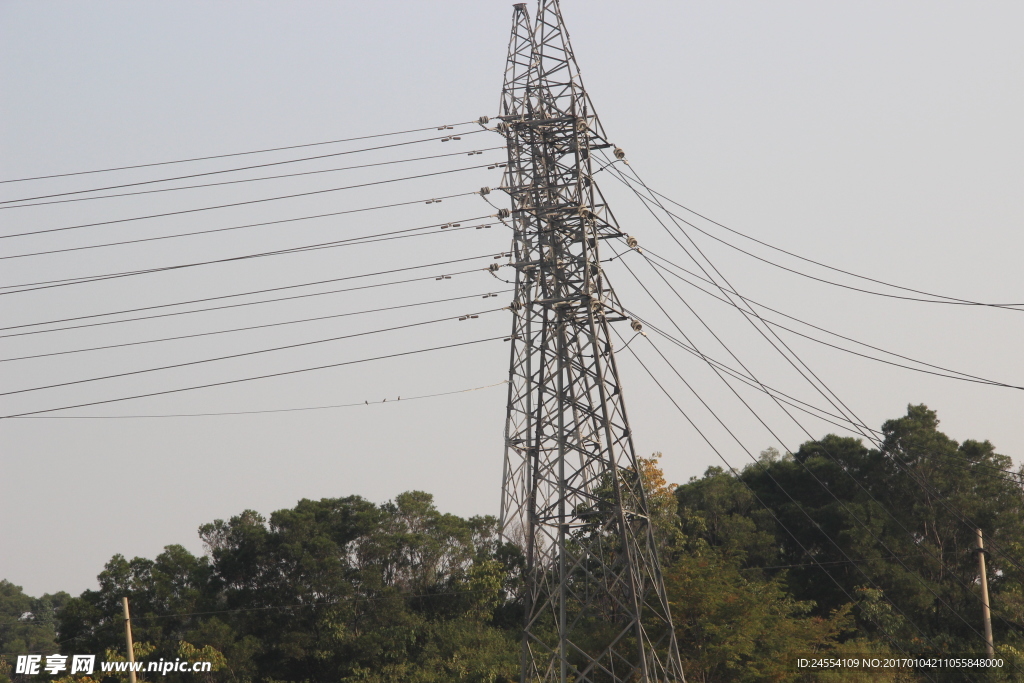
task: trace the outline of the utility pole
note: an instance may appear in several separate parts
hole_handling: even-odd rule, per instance
[[[508,162],[502,189],[510,196],[512,208],[498,214],[513,227],[512,266],[516,272],[501,509],[501,534],[522,547],[526,560],[520,682],[525,683],[682,683],[684,678],[656,546],[613,349],[611,323],[628,321],[602,269],[598,246],[607,239],[625,239],[594,180],[594,152],[609,148],[619,160],[625,155],[609,143],[582,84],[557,0],[540,0],[536,22],[531,22],[525,3],[516,4],[497,129],[506,139]]]
[[[987,576],[985,554],[983,542],[983,532],[979,527],[976,531],[976,551],[978,558],[982,599],[982,610],[984,625],[984,631],[986,643],[986,651],[989,659],[995,659],[994,647]]]
[[[136,683],[136,674],[134,668],[135,657],[134,659],[133,641],[130,620],[128,597],[123,597],[122,601],[124,620],[126,644],[127,646],[127,658],[129,663],[129,683]]]

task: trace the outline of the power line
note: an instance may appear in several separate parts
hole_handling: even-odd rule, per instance
[[[744,315],[744,319],[750,323],[794,368],[807,381],[835,408],[841,412],[843,412],[836,403],[836,401],[854,418],[856,418],[856,423],[851,418],[850,422],[867,431],[861,432],[864,436],[874,443],[881,445],[871,431],[836,395],[832,390],[828,388],[793,351],[766,325],[768,330],[797,361],[801,366],[807,370],[821,386],[821,388],[807,377],[782,350],[778,348],[772,340],[768,338],[764,331],[759,327],[748,317]],[[887,551],[892,552],[872,530],[869,526],[852,513],[842,501],[807,467],[805,463],[797,461],[800,466],[821,486],[823,490],[830,494],[851,516],[855,520]],[[749,370],[709,327],[683,298],[679,294],[672,285],[668,282],[657,268],[645,256],[645,258],[655,271],[669,287],[680,301],[684,303],[703,325],[741,366],[747,373],[752,375]],[[871,493],[865,489],[858,479],[851,474],[842,463],[841,463],[829,452],[827,448],[823,448],[823,452],[845,473],[874,501],[881,506],[892,519],[913,539],[914,535],[896,517],[877,501]],[[950,606],[920,577],[915,574],[915,576],[928,591],[962,621],[970,629],[979,637],[983,637],[967,620]],[[716,369],[715,371],[723,381],[743,404],[772,435],[777,440],[781,443],[784,443],[767,424],[721,375]],[[731,292],[736,290],[693,241],[683,228],[676,223],[676,226],[690,242],[701,256],[726,284]],[[777,398],[769,394],[780,408],[809,438],[813,438],[803,425],[788,411],[783,407]],[[681,243],[673,236],[669,230],[670,235],[690,258],[703,270],[703,266],[692,256],[682,243]],[[737,295],[740,300],[747,304],[750,309],[751,313],[765,324],[757,313],[741,295]],[[634,176],[640,184],[646,187],[642,179],[640,179],[635,169],[630,169]],[[666,312],[665,313],[684,337],[688,339],[685,334]],[[717,288],[727,297],[726,289],[716,283]],[[667,225],[666,227],[655,214],[655,219],[668,231]],[[910,570],[900,560],[900,564],[909,572]],[[658,204],[657,205],[664,210],[671,216],[673,215]],[[710,280],[710,274],[705,270],[705,273]],[[636,189],[632,188],[637,195],[640,196]],[[650,208],[645,201],[645,205],[650,211]],[[834,402],[830,397],[830,395],[835,398]],[[653,341],[648,339],[649,342],[653,345]],[[615,172],[621,174],[617,169]],[[749,456],[753,459],[753,455]],[[660,355],[664,356],[658,351]],[[650,212],[654,215],[653,211]]]
[[[760,570],[769,570],[812,567],[818,565],[809,563],[807,564],[798,564],[763,566],[751,566],[738,568],[739,571]],[[876,561],[884,561],[892,559],[891,557],[873,557],[871,558],[860,558],[852,560],[842,560],[820,561],[820,564],[829,565],[839,564],[860,563]],[[922,557],[931,557],[930,553],[916,553],[909,555],[900,555],[901,559],[910,559]]]
[[[647,190],[654,195],[658,195],[669,202],[713,224],[739,236],[774,250],[815,265],[856,278],[872,282],[897,289],[942,299],[947,299],[952,303],[956,303],[994,307],[1002,307],[1019,306],[1023,304],[994,304],[978,302],[937,294],[893,284],[828,265],[815,260],[804,257],[752,237],[701,214],[648,187]],[[689,223],[693,227],[708,236],[732,247],[737,248]]]
[[[779,341],[796,359],[822,386],[824,391],[820,388],[805,375],[782,350],[778,348],[772,340],[748,317],[744,315],[744,319],[748,321],[765,339],[777,351],[787,360],[802,377],[806,380],[837,410],[842,413],[843,411],[836,403],[837,400],[841,404],[855,419],[856,417],[842,401],[816,376],[782,340],[772,333]],[[754,377],[749,369],[714,332],[708,325],[693,309],[670,283],[666,280],[664,276],[647,257],[643,257],[675,295],[691,312],[703,326],[725,349],[740,365],[751,377]],[[797,462],[805,472],[821,486],[823,490],[827,493],[859,524],[867,531],[869,535],[887,551],[893,553],[888,547],[871,529],[867,524],[863,522],[860,518],[853,514],[838,496],[808,468],[806,464],[798,460]],[[712,363],[708,363],[711,368],[744,406],[768,431],[779,443],[785,443],[774,431],[736,390],[721,374]],[[957,612],[940,596],[918,575],[914,575],[926,590],[927,590],[979,637],[983,637],[964,617]],[[653,211],[645,200],[644,204],[658,222],[687,255],[702,269],[710,280],[711,276],[678,239],[669,231],[667,227]],[[735,289],[693,241],[677,222],[676,226],[690,242],[701,256],[716,273],[728,286],[730,291],[735,291]],[[846,468],[843,464],[838,461],[825,447],[823,450],[836,465],[845,473],[852,478],[857,485],[868,494],[868,496],[878,504],[881,505]],[[769,397],[773,399],[776,404],[809,438],[814,439],[807,430],[781,403],[778,398],[769,393]],[[861,426],[868,431],[862,431],[861,434],[874,443],[878,443],[875,437],[858,417],[855,423],[852,418],[846,418],[860,430]],[[676,328],[691,345],[694,346],[693,342],[688,337],[670,315],[664,309],[656,299],[655,302]],[[674,367],[655,346],[652,339],[648,338],[649,342],[662,357],[665,362],[670,366],[678,377],[693,391],[689,384],[678,372]],[[883,506],[881,507],[909,535],[913,538],[913,534]],[[638,182],[646,187],[643,182],[639,177],[635,169],[631,169],[631,171]],[[747,454],[755,463],[760,462],[744,447],[743,447]],[[716,287],[722,292],[723,296],[727,296],[726,289],[716,283]],[[897,560],[909,573],[910,571],[902,561]],[[759,465],[771,479],[775,479],[764,469],[763,465]],[[639,192],[629,184],[628,186],[640,197]],[[646,286],[641,281],[641,286],[652,296]],[[760,317],[751,307],[751,311],[760,321]],[[701,398],[700,400],[710,412],[710,408]],[[834,402],[825,392],[826,390],[832,397],[836,397]],[[795,503],[795,500],[786,491],[786,495]],[[716,415],[716,419],[725,427],[724,423]],[[621,175],[621,172],[616,169],[612,172]],[[747,303],[743,296],[737,295],[745,303]],[[755,376],[754,380],[763,385]],[[623,264],[632,272],[628,264]],[[727,431],[731,434],[733,433],[726,427]],[[808,514],[808,520],[813,521]],[[635,356],[635,351],[630,350]],[[659,204],[655,204],[663,209]]]
[[[46,413],[125,401],[228,385],[327,369],[352,365],[361,363],[407,356],[416,354],[461,347],[492,341],[505,339],[501,336],[469,341],[391,354],[300,369],[199,385],[175,389],[91,402],[1,416],[0,419],[10,419]]]
[[[77,380],[23,389],[0,392],[0,396],[8,396],[81,384],[191,366],[279,351],[305,347],[313,345],[354,338],[456,320],[465,320],[467,316],[477,317],[479,315],[503,310],[505,307],[474,312],[465,316],[455,315],[437,319],[379,329],[275,347],[180,363]]]
[[[282,326],[373,313],[382,312],[475,298],[486,298],[498,295],[489,291],[488,293],[468,295],[400,305],[300,319],[296,320],[250,326],[162,338],[61,351],[0,359],[0,363],[19,361],[64,355],[104,350],[201,337]]]
[[[780,401],[808,415],[860,436],[860,431],[854,430],[850,426],[858,426],[845,417],[831,413],[795,398],[770,386],[757,383],[740,372],[708,356],[684,343],[631,310],[623,308],[623,312],[642,323],[644,327],[652,330],[671,343],[708,363],[717,367],[734,378],[763,393],[776,395]],[[939,452],[939,454],[956,461],[955,466],[966,471],[996,477],[1015,484],[1021,484],[1021,473],[978,462],[963,460],[952,455]],[[846,425],[828,419],[812,411],[812,410],[847,423]],[[871,432],[877,435],[883,434],[878,430],[868,427]],[[980,471],[975,468],[994,471],[992,473]]]
[[[242,307],[267,303],[273,303],[353,291],[433,280],[446,279],[456,276],[482,271],[482,268],[455,272],[440,276],[428,276],[355,287],[292,296],[253,302],[248,302],[147,316],[58,328],[5,335],[0,335],[0,338],[24,336],[52,332],[78,329],[147,320]],[[216,300],[233,296],[243,296],[248,294],[246,293],[224,297],[211,297]],[[179,304],[169,304],[166,306],[181,305]],[[160,306],[155,306],[147,308],[160,308]],[[111,314],[96,314],[100,316]],[[82,316],[86,317],[98,317],[96,316]],[[306,285],[294,285],[297,287]],[[289,287],[277,288],[288,289]]]
[[[399,178],[370,182],[353,185],[259,199],[170,212],[76,225],[0,236],[0,239],[42,234],[136,221],[219,209],[322,194],[327,193],[417,179],[486,168],[489,164],[481,164],[457,169],[421,174]]]
[[[856,417],[856,415],[846,406],[842,402],[835,393],[816,376],[810,369],[785,343],[760,317],[758,313],[753,308],[749,307],[749,302],[748,307],[753,315],[760,320],[764,324],[766,328],[779,342],[800,363],[814,378],[821,385],[821,389],[805,375],[799,368],[798,369],[791,359],[776,346],[767,336],[764,331],[755,324],[747,315],[743,318],[756,328],[760,334],[794,367],[797,371],[802,376],[838,410],[839,410],[838,406],[824,393],[826,391],[840,403],[846,411],[850,413],[853,417],[857,419],[857,423],[864,426],[865,431],[863,434],[868,440],[875,444],[878,448],[884,452],[884,445],[871,434],[870,435],[871,430],[867,428],[863,421]],[[947,511],[955,514],[972,532],[980,526],[973,520],[968,517],[961,511],[954,506],[951,507],[935,489],[926,481],[918,477],[905,462],[901,459],[897,453],[891,453],[894,461],[898,463],[901,467],[911,478],[916,483],[928,494],[935,497],[938,501]],[[722,275],[707,258],[693,240],[679,224],[675,223],[677,227],[707,262],[726,283],[732,291],[736,291]],[[998,544],[991,544],[992,548],[1001,553],[999,555],[1015,566],[1019,570],[1024,571],[1024,569],[1018,561],[1011,556],[1000,550]],[[813,439],[807,430],[787,411],[780,404],[780,407],[787,416],[795,422],[809,437]],[[909,534],[911,533],[904,527],[900,521],[896,518],[883,506],[883,509]],[[639,183],[646,188],[646,184],[639,177],[635,169],[631,169],[631,171]],[[850,476],[857,485],[863,488],[861,483],[840,465],[840,468]],[[655,204],[673,218],[678,218],[658,203],[655,200]],[[681,243],[672,235],[673,238],[692,260],[693,258]],[[839,464],[827,449],[822,450],[835,462]],[[726,290],[719,285],[716,285],[723,294],[727,297]],[[682,300],[682,299],[672,286],[669,284],[670,289]],[[968,625],[976,634],[980,635],[973,626]],[[744,303],[748,303],[742,296],[737,295]],[[667,227],[656,217],[659,223],[667,230]],[[683,219],[677,219],[688,225],[692,225]],[[630,185],[631,189],[640,196],[636,189]],[[645,199],[644,203],[647,207],[647,202]],[[694,263],[699,263],[694,259]],[[730,353],[735,359],[735,355]],[[649,205],[647,210],[650,210]],[[700,320],[699,315],[697,320]],[[814,476],[812,472],[811,476]],[[868,531],[871,533],[869,528]]]
[[[170,307],[272,292],[381,275],[480,259],[488,257],[485,255],[376,272],[264,289],[177,302],[74,317],[12,326],[0,329],[7,330],[53,324]],[[417,278],[381,283],[346,289],[327,291],[268,300],[186,311],[85,325],[3,335],[0,338],[20,336],[87,327],[187,314],[289,300],[387,286],[428,280],[432,278],[436,280],[453,276],[476,272],[482,269],[473,269],[464,271],[453,272],[438,276],[433,275]]]
[[[434,129],[434,126],[421,128],[328,141],[312,143],[225,154],[135,165],[49,175],[5,180],[0,180],[0,184],[82,175],[167,165],[239,156],[332,144],[425,131]],[[461,126],[475,123],[471,121],[447,125]],[[436,127],[440,131],[448,126]]]
[[[471,155],[505,148],[499,146],[479,150],[465,151],[357,165],[337,168],[277,175],[246,179],[140,191],[79,198],[22,204],[12,204],[12,202],[25,201],[29,200],[14,200],[0,201],[0,204],[11,204],[7,206],[0,206],[0,210],[11,209],[113,198],[213,187],[311,175],[367,168],[443,158],[455,156]]]
[[[352,238],[259,253],[170,266],[83,277],[7,286],[0,289],[23,287],[12,291],[0,292],[0,296],[10,295],[55,288],[93,283],[108,280],[209,265],[213,265],[317,250],[377,242],[409,237],[437,234],[445,234],[445,230],[438,230],[430,233],[421,233],[414,235],[403,235],[373,239],[374,235],[362,238]],[[447,233],[468,229],[475,226],[447,229]],[[405,232],[422,230],[425,228],[414,228],[393,232]]]
[[[702,398],[695,391],[648,336],[647,341],[677,376],[736,441],[756,465],[775,485],[803,514],[812,525],[842,554],[844,558],[866,578],[876,590],[881,590],[877,583],[872,579],[850,558],[837,541],[824,531],[821,527],[794,497],[781,485],[760,460],[754,457]],[[894,551],[864,522],[816,475],[802,461],[794,460],[827,493],[837,502],[850,517],[863,527],[876,543],[904,568],[908,573],[912,574],[925,589],[948,610],[962,621],[976,635],[983,638],[982,634],[965,618],[937,593],[931,587],[918,573],[910,569]],[[894,608],[927,639],[925,632],[918,626],[899,608],[890,600]],[[884,510],[915,540],[912,534],[883,506],[865,489],[869,497]],[[842,471],[852,477],[847,470],[828,453],[827,449],[823,449]],[[764,424],[748,404],[737,394],[743,404]],[[769,428],[769,432],[781,443],[781,439]],[[639,360],[634,350],[630,349],[631,353]],[[940,556],[939,563],[943,562]]]
[[[748,302],[817,330],[871,349],[953,374],[946,374],[913,367],[861,353],[829,343],[762,317],[764,323],[834,349],[879,362],[914,371],[946,378],[1022,390],[1024,387],[1009,384],[976,376],[928,363],[871,345],[812,324],[767,306],[747,297]],[[654,264],[669,274],[711,297],[723,303],[736,308],[745,315],[752,315],[734,303],[707,291],[670,269],[658,264]],[[652,256],[708,284],[714,284],[646,248],[644,254]],[[729,290],[733,294],[737,293]]]
[[[36,416],[29,416],[11,419],[36,419],[53,420],[76,419],[141,419],[164,418],[216,417],[225,416],[256,415],[324,410],[379,405],[388,404],[387,399],[375,401],[365,401],[354,403],[266,410],[174,414],[138,414],[134,415]],[[399,396],[389,404],[393,405],[404,402],[441,397],[484,390],[507,384],[507,380],[493,384],[465,389],[403,398]]]
[[[4,260],[37,256],[108,247],[125,245],[230,231],[249,228],[308,220],[397,207],[423,203],[429,201],[435,201],[476,195],[480,193],[476,191],[436,197],[431,197],[401,202],[307,216],[254,223],[241,225],[160,236],[120,241],[94,245],[89,245],[22,254],[2,256],[0,260]]]
[[[833,286],[872,295],[889,298],[927,303],[937,303],[941,304],[979,306],[1018,311],[1024,311],[1020,306],[1024,306],[1022,303],[1005,303],[999,304],[978,302],[922,292],[857,275],[833,268],[833,270],[901,289],[936,297],[932,299],[925,299],[878,292],[836,282],[808,274],[782,265],[754,254],[732,244],[704,230],[656,203],[659,208],[667,214],[693,228],[704,235],[752,258],[796,275]],[[631,188],[645,204],[652,200],[643,195],[623,176],[619,180]],[[648,192],[654,192],[640,182]],[[619,177],[614,172],[612,177]],[[946,300],[935,300],[937,298]]]
[[[654,374],[633,349],[626,344],[626,348],[678,411],[716,455],[733,475],[734,479],[742,484],[759,504],[766,510],[780,528],[786,532],[809,559],[817,565],[822,571],[852,603],[857,602],[839,581],[817,559],[789,527],[782,522],[772,508],[764,502],[754,489],[738,475],[735,469],[712,442],[681,407]],[[725,424],[693,389],[684,378],[684,383],[712,415],[745,451],[746,448]],[[882,597],[920,633],[926,642],[930,642],[925,632],[907,617],[883,590]],[[894,646],[902,652],[907,653],[896,639],[872,616],[866,615]],[[826,533],[822,529],[822,534],[833,544],[846,559],[850,559],[842,548]],[[769,477],[780,491],[793,500],[781,485],[768,473]],[[853,565],[870,583],[875,584],[854,562]],[[793,501],[805,516],[809,516],[797,502]],[[612,328],[621,341],[622,338],[618,331]],[[648,342],[655,346],[648,337]]]
[[[756,304],[758,302],[752,302],[752,300],[747,299],[741,295],[733,289],[731,289],[731,285],[729,285],[730,289],[726,289],[714,282],[709,281],[711,280],[706,280],[695,274],[691,273],[690,274],[705,282],[710,282],[708,283],[715,285],[724,295],[726,292],[730,292],[736,294],[738,298],[748,305],[747,306],[750,310],[749,314],[746,310],[745,310],[740,307],[730,300],[724,302],[728,303],[736,308],[742,313],[743,313],[747,320],[753,324],[753,321],[748,317],[747,316],[753,315],[755,317],[763,324],[767,327],[769,324],[774,325],[795,333],[801,336],[807,336],[784,327],[773,323],[769,323],[769,321],[767,321],[762,317],[751,307],[750,308],[750,303],[754,303]],[[965,464],[958,461],[956,465],[958,467],[967,471],[972,472],[976,472],[976,470],[969,466],[971,465],[975,465],[979,467],[994,470],[1001,473],[1007,474],[1013,477],[1015,479],[1011,482],[1018,485],[1020,480],[1016,478],[1020,476],[1018,474],[1004,469],[992,466],[989,466],[982,463],[969,463],[969,462]],[[848,419],[849,422],[858,426],[858,429],[860,429],[863,436],[865,436],[880,449],[882,448],[882,444],[881,443],[875,435],[881,433],[870,428],[860,420],[857,417],[857,421],[856,423],[851,420]],[[769,327],[769,331],[772,331],[773,336],[775,336],[775,338],[779,340],[779,341],[786,349],[788,351],[797,359],[803,367],[807,368],[808,372],[809,372],[814,376],[817,381],[821,382],[821,381],[810,369],[790,348],[779,338],[777,334],[775,334]],[[676,223],[677,227],[682,232],[698,251],[701,255],[709,264],[719,275],[724,280],[725,278],[721,274],[707,258],[700,250],[698,246],[693,242],[692,238],[690,238],[682,228],[682,227],[677,224]],[[808,437],[813,439],[813,438],[810,434],[793,416],[783,409],[783,410],[801,429]],[[640,179],[635,169],[631,169],[632,173],[636,177],[637,181],[647,189],[650,191],[644,183],[642,179]],[[898,525],[900,525],[908,535],[912,535],[910,531],[905,528],[900,521],[894,517],[889,513],[891,518],[892,516],[895,522],[896,521]],[[838,465],[839,465],[838,461],[836,461],[835,457],[826,449],[824,449],[824,451],[829,457],[831,459]],[[668,215],[674,217],[672,218],[677,218],[672,213],[665,210],[663,206],[660,205],[660,203],[657,203],[657,206],[667,213]],[[774,347],[782,354],[781,350],[776,347],[774,343],[765,336],[765,339]],[[680,296],[670,284],[669,286],[670,288],[677,297],[682,301],[682,299]],[[826,386],[822,382],[822,386],[833,396],[835,396],[834,392],[833,392]],[[843,349],[839,347],[833,347],[835,348],[839,348],[840,350],[844,350],[854,354],[857,355],[862,355],[864,354],[859,354],[856,352],[850,351],[846,349]],[[826,343],[827,342],[822,342],[819,340],[815,339],[812,337],[806,337],[814,341],[818,341],[829,346],[834,346]],[[649,264],[653,267],[655,265],[652,261],[651,263],[650,259],[646,257],[648,256],[644,256],[645,260],[647,260]],[[861,488],[863,489],[863,485],[858,481],[854,478],[855,483]],[[795,320],[804,324],[808,323],[804,323],[798,319],[794,318],[791,316],[784,316]],[[757,329],[764,337],[764,332],[759,329],[756,325],[754,325],[756,330]],[[693,258],[685,248],[683,248],[684,250],[691,259],[693,259]],[[803,376],[803,374],[794,364],[794,368]],[[773,312],[778,312],[766,306],[762,306],[768,310],[773,310]],[[678,266],[675,267],[677,267],[684,271],[689,273],[689,271]],[[679,277],[689,284],[693,285],[684,279],[686,278],[681,278],[680,276],[676,275],[676,277]],[[888,362],[881,359],[876,359],[874,360],[878,360],[881,362]],[[952,459],[957,460],[959,460],[952,456],[947,456]],[[710,294],[708,295],[714,296],[714,295],[707,292],[703,292],[706,294]],[[867,492],[870,497],[872,495],[871,494],[865,490],[866,494]],[[683,221],[683,222],[689,224],[687,225],[692,225],[684,220]],[[908,359],[916,362],[920,362],[913,359]],[[832,405],[838,409],[834,402]],[[784,353],[782,355],[788,359],[786,360],[789,360]],[[670,263],[672,263],[666,259],[662,259]],[[855,341],[855,343],[859,343],[861,342],[856,342],[856,340],[852,340],[850,341]],[[734,358],[735,358],[735,354],[731,354]],[[779,400],[778,399],[774,397],[773,398],[777,401]],[[704,290],[698,287],[701,291],[705,291]],[[850,414],[853,415],[852,411],[850,411]],[[992,476],[1000,476],[998,475],[989,475]],[[663,223],[661,227],[665,227]],[[905,366],[899,365],[901,366],[899,367],[907,367]],[[960,378],[954,377],[952,378],[956,379]],[[1012,480],[1006,479],[1006,481],[1010,481]],[[635,193],[636,192],[635,188],[633,188]],[[810,325],[811,327],[815,327],[816,326]],[[821,330],[827,332],[829,331],[826,330]],[[812,386],[815,386],[812,381]],[[670,274],[676,274],[670,272],[669,270]],[[839,336],[841,337],[841,335],[836,335],[834,336]],[[878,349],[884,352],[886,351],[879,349]],[[872,358],[869,356],[864,356],[870,358]],[[792,366],[792,361],[789,361],[791,364]],[[827,396],[826,395],[826,399],[829,400]],[[698,320],[700,320],[699,316],[698,315]],[[910,369],[916,369],[914,368],[907,368]],[[658,223],[661,223],[660,219]],[[719,299],[723,301],[725,300],[723,299]],[[830,334],[835,334],[830,332],[829,332]],[[842,338],[846,339],[846,337],[842,337]],[[930,373],[933,374],[938,374],[936,373]],[[845,404],[843,407],[846,408]],[[994,384],[998,384],[993,382],[992,382]],[[696,260],[693,261],[696,263]],[[822,329],[820,328],[815,328],[818,329]],[[897,354],[892,354],[895,355],[899,355]],[[931,366],[934,367],[938,367],[936,366]],[[662,279],[664,279],[663,277],[662,275]],[[668,284],[667,282],[666,280],[666,284]],[[726,281],[727,283],[728,285],[728,281]],[[876,347],[872,347],[870,348],[874,348]],[[954,372],[956,371],[952,371],[950,372]],[[838,401],[838,397],[836,397],[837,399]],[[851,474],[851,478],[853,478]],[[883,505],[883,509],[885,509],[884,507]],[[888,510],[886,510],[887,512],[888,514]],[[682,247],[681,243],[680,246]],[[694,314],[696,315],[695,311]],[[866,432],[864,431],[863,430],[866,430]],[[872,499],[874,500],[873,496]],[[688,303],[687,306],[689,306]],[[856,417],[855,414],[854,417]],[[848,471],[847,474],[849,474]],[[719,297],[714,297],[717,298]],[[692,307],[691,310],[692,312]],[[784,315],[786,314],[781,314]],[[706,328],[706,323],[705,326]],[[678,330],[678,325],[677,328]],[[820,389],[819,392],[820,394]],[[831,399],[830,402],[831,404]],[[762,423],[763,425],[763,420]],[[947,454],[942,454],[945,455]],[[845,467],[844,470],[845,472]],[[1004,477],[999,477],[1002,478]]]
[[[687,256],[696,264],[709,280],[713,281],[723,296],[730,299],[728,291],[737,291],[703,252],[672,214],[663,208],[657,200],[649,201],[642,196],[637,189],[627,182],[623,173],[617,168],[613,168],[613,175],[620,178],[643,202],[644,207],[648,210],[658,223]],[[751,312],[793,357],[791,358],[757,325],[751,317],[744,315],[743,319],[753,327],[793,368],[805,380],[836,410],[850,418],[850,422],[859,429],[863,427],[862,435],[873,442],[877,442],[870,430],[838,397],[785,343],[770,327],[765,324],[758,313],[750,305],[742,295],[737,294],[737,298],[744,303]],[[678,231],[686,238],[701,257],[726,285],[728,289],[719,284],[651,208],[651,203],[659,207],[669,215]],[[707,324],[685,300],[658,269],[645,257],[647,262],[678,299],[682,302],[738,364],[753,376],[743,363],[722,341]],[[779,407],[809,438],[813,438],[794,416],[779,404],[778,399],[773,399]],[[647,187],[634,169],[629,169],[639,184]],[[751,411],[768,431],[774,434],[769,426],[751,409]],[[674,320],[673,325],[686,337]],[[737,395],[746,406],[745,401]],[[735,389],[729,386],[735,394]]]
[[[645,327],[649,328],[671,343],[705,362],[713,365],[727,374],[759,392],[779,397],[779,400],[804,413],[852,433],[859,435],[861,433],[852,428],[857,426],[844,416],[834,414],[803,401],[770,386],[760,383],[737,370],[703,353],[658,327],[640,315],[628,309],[623,308],[623,312],[642,323]],[[828,419],[832,418],[838,422]]]

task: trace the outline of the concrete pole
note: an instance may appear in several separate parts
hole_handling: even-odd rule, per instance
[[[123,609],[128,662],[131,663],[129,669],[129,683],[137,683],[136,678],[136,674],[134,670],[134,664],[135,660],[133,646],[133,641],[130,622],[129,606],[127,597],[122,597],[122,603]]]
[[[982,608],[987,655],[989,659],[994,659],[994,645],[991,620],[989,595],[982,530],[980,528],[976,530],[977,551],[979,566],[982,601]]]

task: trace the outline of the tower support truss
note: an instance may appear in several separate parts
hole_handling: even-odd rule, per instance
[[[541,0],[533,23],[524,4],[516,4],[498,126],[507,141],[508,159],[504,188],[511,198],[512,254],[516,274],[501,515],[502,536],[521,545],[526,557],[521,682],[680,682],[684,679],[656,547],[610,336],[610,323],[626,319],[600,265],[601,241],[624,236],[594,181],[593,151],[611,147],[582,85],[557,0]]]

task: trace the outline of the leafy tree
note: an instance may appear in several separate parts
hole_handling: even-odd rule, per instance
[[[997,454],[990,442],[969,440],[959,444],[938,430],[937,414],[924,406],[909,406],[906,416],[883,423],[881,448],[867,448],[857,439],[828,435],[782,457],[769,453],[734,477],[715,467],[676,491],[684,528],[721,556],[735,560],[745,576],[780,585],[799,604],[810,605],[809,616],[824,619],[847,610],[856,624],[856,638],[866,638],[899,652],[983,655],[974,540],[976,523],[1001,553],[992,553],[989,571],[997,641],[1018,648],[1024,628],[1020,567],[1024,537],[1024,494],[1019,477],[998,471],[1011,468],[1010,458]]]
[[[379,506],[358,497],[300,501],[295,508],[277,511],[267,519],[252,511],[201,526],[200,533],[209,555],[198,559],[179,546],[169,546],[154,560],[114,556],[99,576],[100,588],[70,601],[61,614],[61,635],[77,639],[86,651],[116,651],[121,641],[120,599],[127,594],[132,606],[136,639],[153,644],[153,657],[193,659],[201,655],[219,663],[210,680],[241,682],[256,681],[495,681],[512,674],[518,663],[516,643],[499,621],[511,619],[515,603],[510,595],[521,560],[515,548],[499,542],[493,517],[462,518],[438,512],[429,493],[409,492]]]
[[[55,613],[72,597],[64,592],[44,595],[40,598],[33,598],[25,594],[20,587],[6,580],[0,580],[0,653],[16,654],[35,652],[49,653],[57,651],[55,624]]]

